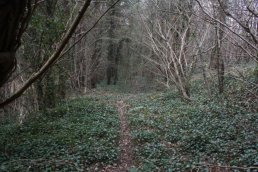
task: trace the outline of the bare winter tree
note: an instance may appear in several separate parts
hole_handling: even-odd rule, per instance
[[[192,37],[193,31],[192,18],[193,20],[192,12],[193,6],[192,1],[181,1],[173,2],[169,1],[155,2],[154,1],[150,4],[156,6],[155,11],[151,11],[149,19],[143,16],[143,20],[147,33],[147,42],[146,44],[154,54],[144,57],[148,60],[154,64],[158,70],[159,75],[163,76],[165,85],[168,87],[170,87],[172,83],[174,84],[185,99],[190,100],[190,81],[192,70],[196,61],[194,55],[197,50],[197,46],[193,46],[193,41]],[[187,10],[183,8],[188,7]]]
[[[246,1],[244,0],[236,0],[220,1],[222,0],[209,1],[195,0],[198,4],[200,8],[204,15],[203,20],[215,26],[216,30],[217,43],[214,49],[217,53],[212,54],[222,54],[217,51],[219,50],[226,49],[225,44],[221,44],[226,41],[221,42],[221,40],[225,38],[231,45],[231,49],[236,49],[236,51],[231,53],[238,58],[239,54],[245,59],[250,58],[257,62],[257,58],[258,46],[257,42],[258,38],[258,23],[257,25],[258,17],[258,12],[257,8],[258,2],[255,0]],[[219,69],[218,76],[220,83],[222,83],[222,80],[223,70]],[[223,91],[222,87],[223,84],[219,84],[221,93]],[[217,48],[219,44],[220,44],[221,48]],[[218,60],[214,60],[215,63]],[[220,69],[222,66],[220,63]],[[221,63],[223,61],[219,60]]]

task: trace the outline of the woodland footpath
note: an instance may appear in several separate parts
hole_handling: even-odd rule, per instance
[[[258,7],[258,0],[77,0],[0,0],[0,172],[52,171],[155,172],[207,172],[258,172],[258,166]]]
[[[55,108],[44,112],[34,114],[21,125],[6,122],[1,125],[0,140],[0,151],[1,171],[128,171],[208,171],[257,171],[257,99],[248,93],[242,83],[232,79],[228,79],[226,94],[209,97],[198,80],[194,82],[193,101],[189,103],[180,98],[177,91],[142,93],[135,94],[129,93],[119,93],[115,87],[106,88],[82,97],[73,99],[62,103]]]

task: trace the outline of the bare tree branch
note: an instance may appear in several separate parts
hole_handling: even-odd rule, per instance
[[[219,20],[211,16],[209,13],[205,11],[199,0],[195,0],[198,4],[205,15],[206,15],[214,21],[215,21],[221,24],[222,25],[235,35],[241,39],[254,49],[257,51],[258,51],[258,49],[257,45],[254,45],[254,44],[250,42],[242,36],[241,35],[237,33],[233,30],[227,25]]]
[[[76,45],[91,31],[94,29],[101,20],[114,6],[120,1],[122,0],[118,0],[108,8],[98,19],[89,30],[82,34],[83,35],[68,48],[60,55],[60,59],[62,57],[67,53]]]
[[[225,10],[222,4],[221,0],[218,0],[220,7],[226,15],[236,21],[246,32],[250,34],[252,38],[256,45],[257,45],[258,41],[255,36],[251,31],[251,30],[248,26],[247,24],[244,24],[229,12]]]

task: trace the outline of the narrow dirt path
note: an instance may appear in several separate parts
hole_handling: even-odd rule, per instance
[[[103,171],[108,172],[125,172],[129,171],[130,167],[132,167],[133,159],[132,146],[132,142],[130,130],[128,123],[128,120],[126,114],[129,106],[123,101],[117,101],[116,107],[117,105],[117,107],[120,120],[120,124],[121,128],[120,133],[120,139],[119,143],[120,149],[120,154],[119,161],[116,167],[108,167]]]
[[[120,160],[121,166],[125,172],[126,171],[129,170],[129,169],[132,165],[132,160],[133,162],[132,155],[132,140],[130,130],[128,123],[128,120],[126,114],[127,110],[129,106],[122,101],[118,101],[117,104],[118,111],[119,113],[121,129],[121,134],[120,145],[121,151]]]

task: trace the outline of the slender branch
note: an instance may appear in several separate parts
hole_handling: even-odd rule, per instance
[[[76,41],[68,48],[60,55],[60,58],[64,56],[66,54],[76,45],[90,32],[92,31],[101,20],[112,8],[114,8],[115,5],[120,1],[122,0],[118,0],[110,6],[99,18],[93,25],[89,30],[84,33],[83,34],[80,38]]]
[[[195,0],[198,4],[205,15],[206,15],[214,21],[215,21],[221,24],[222,25],[235,35],[241,39],[249,45],[254,49],[257,51],[258,51],[258,47],[255,45],[251,43],[242,36],[241,35],[237,33],[229,27],[229,26],[217,19],[216,19],[206,12],[203,8],[203,7],[199,1],[200,0]]]
[[[256,45],[258,44],[258,41],[255,36],[251,31],[251,30],[248,26],[247,24],[244,24],[229,12],[224,9],[223,4],[222,6],[221,0],[218,0],[220,7],[226,15],[236,21],[246,32],[250,34],[252,38]]]

